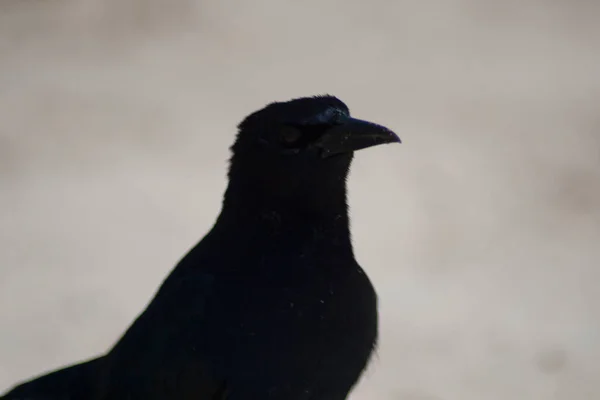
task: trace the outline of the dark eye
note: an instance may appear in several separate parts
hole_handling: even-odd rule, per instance
[[[281,141],[286,144],[290,145],[295,143],[301,138],[302,134],[302,133],[298,128],[290,126],[286,126],[281,129],[280,134]]]

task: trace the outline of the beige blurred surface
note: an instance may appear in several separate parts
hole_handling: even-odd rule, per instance
[[[209,229],[219,209],[230,142],[239,119],[269,101],[328,92],[343,98],[355,115],[392,126],[405,142],[358,153],[349,182],[356,254],[378,288],[381,306],[381,346],[368,372],[353,394],[352,399],[443,400],[592,400],[600,398],[600,78],[600,3],[592,1],[335,1],[129,0],[2,0],[0,10],[0,391],[32,375],[106,351],[142,309],[173,265]]]

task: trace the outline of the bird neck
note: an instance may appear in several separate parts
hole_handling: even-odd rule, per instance
[[[235,220],[237,224],[247,221],[250,225],[260,221],[267,223],[275,223],[293,228],[303,225],[307,225],[333,232],[339,237],[350,237],[349,226],[346,183],[347,167],[336,171],[305,171],[296,175],[289,173],[289,169],[279,169],[264,171],[256,168],[246,169],[232,165],[229,175],[230,179],[224,197],[221,216],[228,220]],[[288,171],[280,176],[277,171]]]

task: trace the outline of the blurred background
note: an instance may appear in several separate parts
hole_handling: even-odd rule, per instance
[[[1,0],[0,15],[0,392],[23,379],[106,351],[150,300],[159,284],[183,254],[210,228],[219,210],[229,152],[238,121],[270,101],[331,92],[346,102],[355,116],[383,123],[401,134],[403,145],[372,148],[356,156],[349,184],[356,257],[370,275],[380,295],[382,345],[351,399],[444,400],[592,400],[600,397],[600,163],[600,3],[595,1],[539,0],[354,1],[214,0]]]

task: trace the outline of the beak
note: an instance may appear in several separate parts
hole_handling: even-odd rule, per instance
[[[320,154],[324,158],[338,154],[351,152],[370,147],[388,143],[401,143],[400,138],[391,130],[383,126],[363,120],[352,118],[347,118],[340,124],[326,131],[313,145],[320,150]]]

